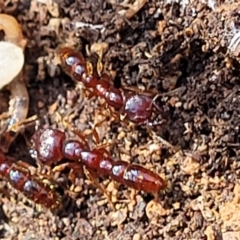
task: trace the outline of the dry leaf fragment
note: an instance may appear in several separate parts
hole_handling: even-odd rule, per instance
[[[124,7],[127,7],[128,9],[129,10],[125,10],[120,13],[121,14],[122,14],[128,19],[130,19],[146,4],[147,0],[136,0],[133,4],[125,3],[121,3],[120,5]]]
[[[1,76],[0,89],[11,82],[21,71],[23,67],[24,63],[24,54],[22,48],[17,46],[13,43],[7,42],[2,41],[1,43],[0,41],[0,74]]]

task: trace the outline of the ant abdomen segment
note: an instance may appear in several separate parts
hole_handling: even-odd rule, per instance
[[[134,164],[128,166],[125,172],[123,177],[124,181],[124,184],[130,186],[135,189],[143,191],[149,193],[158,193],[161,189],[165,189],[167,186],[166,182],[158,175],[142,166]]]
[[[119,161],[114,162],[114,164],[111,171],[111,178],[116,181],[134,189],[148,193],[153,193],[154,195],[167,187],[167,184],[160,176],[149,170],[140,165],[134,164],[128,164],[127,162],[119,160]]]

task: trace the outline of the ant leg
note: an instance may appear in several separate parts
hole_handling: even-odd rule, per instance
[[[87,133],[86,135],[81,133],[77,128],[73,128],[75,129],[72,129],[72,132],[78,137],[82,140],[86,147],[89,147],[89,145],[87,141],[86,140]]]
[[[97,177],[95,172],[88,170],[87,170],[89,178],[101,191],[107,198],[107,199],[111,206],[114,211],[116,211],[115,207],[112,201],[111,202],[111,198],[108,193],[106,189],[103,185],[98,182]]]
[[[137,196],[137,190],[133,189],[131,189],[130,200],[130,201],[134,203],[135,206],[137,202],[136,194]]]
[[[175,152],[179,151],[181,148],[178,146],[174,146],[170,143],[164,139],[160,136],[156,135],[155,132],[151,131],[153,130],[149,128],[149,131],[153,137],[159,141],[164,145],[171,149]]]
[[[68,166],[69,168],[69,164],[71,163],[66,162],[68,163],[64,163],[56,166],[51,170],[54,172],[60,172],[64,171]]]
[[[102,54],[102,50],[100,55],[102,56],[100,56],[99,57],[97,63],[97,70],[99,77],[103,71],[102,57],[103,52]]]
[[[159,194],[155,192],[151,194],[154,196],[154,200],[156,203],[159,202]]]
[[[108,106],[107,103],[108,102],[104,102],[99,108],[99,114],[103,116],[106,121],[107,116],[106,115],[102,113],[103,109],[107,109],[110,113],[110,116],[113,117],[116,122],[119,122],[120,120],[119,114],[117,113],[115,113],[117,112],[113,110],[112,107]]]
[[[54,172],[61,172],[67,167],[71,169],[69,175],[68,174],[68,179],[69,179],[72,185],[67,189],[63,187],[64,188],[66,193],[71,197],[75,197],[74,198],[78,195],[78,192],[76,192],[70,188],[75,187],[73,188],[74,190],[76,185],[77,185],[75,180],[78,178],[81,178],[85,176],[84,169],[83,171],[83,166],[79,163],[65,163],[54,167],[55,168],[51,170]]]
[[[66,162],[68,163],[64,163],[56,166],[51,170],[54,172],[61,172],[65,170],[66,168],[70,168],[71,170],[69,174],[69,179],[73,184],[75,180],[78,176],[79,178],[84,176],[85,175],[83,170],[83,166],[79,163],[72,163]]]
[[[104,154],[105,153],[108,155],[110,155],[108,151],[105,149],[113,144],[112,143],[106,143],[98,145],[92,150],[95,151],[95,150]]]
[[[155,134],[155,132],[153,132],[151,127],[156,126],[162,125],[165,121],[166,120],[161,120],[156,122],[152,122],[148,120],[145,121],[141,123],[137,125],[140,125],[138,126],[144,125],[146,126],[148,130],[151,134],[153,136],[164,145],[171,149],[173,149],[175,151],[179,150],[179,147],[176,147],[171,144],[167,141],[161,137]]]
[[[30,170],[29,167],[34,167],[25,162],[20,160],[21,161],[17,161],[12,164],[12,167],[16,167],[15,168],[20,171],[24,171],[27,175],[27,176],[31,176],[32,175]]]
[[[120,115],[112,110],[111,108],[110,111],[110,112],[112,116],[113,117],[115,122],[120,122],[121,118],[120,120]]]
[[[45,164],[37,159],[36,160],[36,161],[38,172],[42,173],[44,169],[45,170],[47,167],[47,172],[50,172],[51,168],[50,170],[50,166],[46,165],[43,165]]]
[[[96,129],[102,125],[106,120],[106,119],[105,115],[104,117],[100,122],[96,123],[92,129],[91,133],[93,136],[97,144],[101,143],[100,142],[100,139],[98,133]]]
[[[124,86],[124,89],[127,90],[128,90],[137,94],[139,94],[147,96],[154,96],[152,95],[159,93],[155,90],[156,91],[152,90],[144,90],[139,88],[135,86]]]
[[[22,120],[19,122],[15,123],[11,125],[6,126],[5,133],[3,133],[1,137],[2,139],[2,144],[1,148],[3,152],[8,152],[8,150],[12,142],[15,140],[19,133],[21,133],[22,134],[24,129],[29,126],[33,125],[33,120],[35,123],[35,121],[37,117],[36,115],[33,116],[27,119]]]
[[[69,174],[69,180],[73,183],[74,183],[76,178],[81,178],[85,176],[84,172],[83,167],[81,164],[71,163],[70,163],[68,167],[72,168],[71,169],[71,170]]]
[[[56,112],[54,117],[55,117],[54,121],[59,125],[57,126],[61,126],[63,129],[67,130],[65,129],[69,129],[73,128],[71,126],[71,121],[73,117],[74,119],[75,115],[73,112],[73,110],[70,111],[72,112],[69,112],[66,116],[62,116],[59,112]]]
[[[109,143],[109,142],[106,143],[102,143],[101,144],[100,139],[97,132],[95,128],[94,128],[92,132],[93,135],[97,144],[93,149],[93,151],[96,150],[99,152],[103,153],[101,154],[106,154],[108,157],[110,154],[108,150],[105,149],[109,147],[111,148],[113,146],[114,142],[114,139],[113,142]],[[101,124],[102,124],[102,122],[101,122],[96,125]]]
[[[84,143],[87,147],[89,147],[88,142],[86,140],[86,136],[93,134],[92,135],[94,136],[95,140],[98,143],[96,144],[100,144],[100,139],[97,132],[95,128],[94,129],[89,132],[91,133],[83,134],[77,129],[72,130],[72,132],[78,136]],[[96,149],[100,151],[105,149],[105,148],[111,144],[107,143],[105,144],[101,144],[101,145],[94,148],[94,150]],[[103,123],[101,122],[96,125]],[[105,119],[104,120],[105,122]]]
[[[34,167],[32,166],[26,162],[22,161],[23,160],[19,160],[17,161],[16,161],[12,164],[15,165],[17,167],[21,167],[25,170],[28,170],[30,166],[31,167]]]
[[[156,100],[163,94],[156,94],[152,100],[152,104],[157,111],[161,114],[163,113],[163,109],[158,105],[157,106]]]
[[[87,136],[93,135],[94,138],[97,144],[99,144],[101,142],[97,131],[96,129],[100,126],[106,121],[106,117],[103,118],[105,119],[103,119],[99,122],[94,125],[92,129],[93,130],[91,130],[87,133],[81,134],[83,138],[83,135],[85,139]]]
[[[95,146],[95,147],[92,151],[94,152],[95,151],[99,153],[99,152],[104,155],[109,156],[110,156],[110,154],[108,150],[106,148],[110,146],[111,148],[112,144],[113,143],[103,143],[105,144],[101,144],[97,146]]]
[[[85,97],[89,100],[90,100],[95,97],[96,97],[93,91],[92,91],[89,93],[90,94]]]
[[[18,132],[27,127],[27,126],[31,126],[32,125],[36,122],[37,118],[37,115],[34,115],[26,119],[20,121],[9,126],[9,130],[8,131]]]

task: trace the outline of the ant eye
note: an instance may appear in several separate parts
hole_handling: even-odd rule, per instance
[[[74,65],[76,61],[75,57],[69,56],[71,57],[66,58],[66,64],[69,66],[73,66]]]
[[[85,72],[85,68],[83,66],[79,65],[78,64],[75,68],[75,69],[74,73],[78,75],[78,76],[83,74]]]

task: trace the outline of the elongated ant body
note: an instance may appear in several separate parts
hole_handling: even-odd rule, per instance
[[[167,188],[167,183],[157,174],[139,165],[120,160],[115,161],[113,158],[111,158],[105,149],[96,149],[90,150],[89,146],[82,135],[79,140],[74,140],[68,139],[65,133],[59,130],[49,129],[44,130],[42,129],[36,132],[32,139],[33,147],[31,151],[33,157],[37,158],[42,163],[48,165],[58,164],[62,158],[67,159],[70,161],[61,165],[65,167],[69,167],[75,175],[84,166],[94,179],[101,177],[101,178],[108,177],[117,182],[131,188],[153,194],[156,198],[159,192]],[[59,169],[63,169],[60,166]]]
[[[16,161],[6,156],[0,151],[0,175],[8,181],[12,187],[21,192],[29,199],[36,203],[44,206],[53,210],[59,208],[61,203],[60,196],[50,184],[44,182],[44,178],[43,180],[38,173],[38,175],[31,175],[28,169],[26,169],[26,162],[23,167]]]
[[[90,93],[89,98],[96,96],[103,98],[107,104],[117,110],[123,117],[129,121],[139,125],[147,124],[148,125],[158,125],[162,123],[162,122],[153,123],[150,121],[155,107],[158,112],[162,113],[162,109],[156,103],[156,99],[160,96],[156,94],[153,98],[146,93],[139,93],[122,88],[118,88],[114,87],[112,77],[104,72],[100,77],[97,70],[90,61],[86,60],[81,53],[77,52],[70,48],[65,47],[59,50],[60,59],[62,68],[66,74],[68,74],[74,80],[77,82],[81,82]]]

